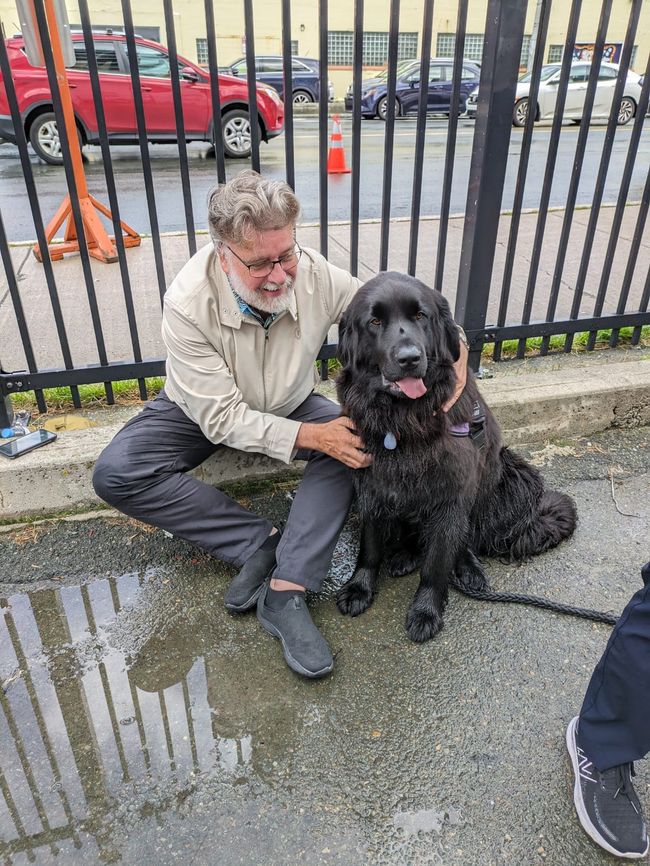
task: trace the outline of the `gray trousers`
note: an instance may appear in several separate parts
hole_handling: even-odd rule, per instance
[[[198,425],[189,419],[162,391],[154,400],[144,406],[142,412],[128,422],[103,451],[96,464],[93,477],[94,489],[103,500],[127,515],[165,530],[202,548],[216,558],[240,566],[259,548],[271,531],[273,524],[267,519],[254,514],[217,489],[198,480],[186,473],[223,448],[206,439]],[[344,464],[320,452],[299,450],[295,458],[309,461],[293,502],[276,555],[277,565],[275,576],[318,591],[326,575],[337,539],[347,516],[352,497],[352,474]],[[321,423],[337,418],[341,409],[323,396],[312,393],[289,417],[295,421]]]

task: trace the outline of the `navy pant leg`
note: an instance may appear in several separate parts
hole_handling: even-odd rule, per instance
[[[277,568],[272,576],[305,586],[309,590],[318,591],[326,577],[336,543],[347,516],[353,495],[352,470],[336,459],[317,451],[299,450],[295,458],[308,461],[289,514],[276,554]],[[324,423],[340,416],[340,406],[321,395],[313,394],[289,417],[300,422]]]
[[[197,424],[187,417],[177,405],[162,392],[121,429],[97,459],[92,481],[98,496],[117,509],[131,517],[165,530],[202,548],[215,557],[240,566],[258,549],[273,528],[271,522],[252,513],[222,492],[186,473],[199,465],[219,448],[205,437]]]
[[[585,696],[579,719],[580,738],[586,753],[600,771],[643,758],[650,750],[650,561],[641,569],[645,586],[635,594],[623,612],[611,635],[605,651],[594,671]]]

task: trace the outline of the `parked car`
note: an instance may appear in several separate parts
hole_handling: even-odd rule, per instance
[[[319,100],[320,85],[320,66],[318,60],[294,57],[292,59],[292,98],[294,104],[302,104],[314,102]],[[274,88],[284,100],[283,56],[277,55],[261,56],[255,55],[255,78]],[[226,67],[222,67],[220,71],[233,76],[245,80],[247,75],[247,62],[245,56]],[[332,100],[334,95],[332,82],[328,80],[328,100]]]
[[[451,108],[453,58],[438,59],[433,58],[429,67],[427,111],[437,113],[449,113]],[[420,60],[404,61],[397,67],[395,114],[399,116],[418,111],[420,92]],[[385,119],[387,111],[388,72],[385,70],[376,77],[363,81],[361,89],[361,113],[363,117]],[[480,66],[472,61],[463,61],[458,112],[464,112],[467,96],[476,86],[480,77]],[[352,93],[349,89],[345,105],[352,104]]]
[[[571,65],[564,114],[566,118],[579,122],[582,117],[591,63],[577,62]],[[535,110],[535,120],[549,119],[554,116],[561,73],[561,64],[550,64],[542,67],[537,104]],[[603,62],[600,67],[599,75],[591,118],[596,119],[605,119],[609,116],[619,67],[614,64]],[[619,108],[618,121],[619,125],[627,124],[635,115],[641,91],[640,77],[629,70]],[[527,73],[521,77],[517,86],[513,116],[513,125],[520,127],[524,125],[528,114],[531,73]],[[467,103],[467,116],[472,118],[476,117],[478,88],[470,94]]]
[[[362,92],[376,84],[386,83],[388,78],[388,67],[379,72],[372,78],[362,80],[361,85]],[[404,74],[406,70],[419,68],[420,62],[419,60],[412,59],[401,61],[397,65],[397,76]],[[353,106],[353,82],[349,86],[344,98],[344,103],[346,111],[351,111]]]
[[[11,37],[6,43],[15,88],[25,133],[37,155],[50,164],[62,164],[63,160],[46,69],[31,66],[26,59],[23,37]],[[93,36],[110,145],[138,143],[136,117],[125,35],[108,31]],[[177,140],[168,51],[165,46],[136,36],[136,47],[148,141],[155,143],[169,143]],[[178,57],[186,141],[214,141],[211,90],[208,74],[195,64]],[[222,127],[225,153],[229,158],[244,158],[251,154],[251,141],[247,84],[226,76],[219,76]],[[72,32],[76,63],[67,72],[81,145],[100,142],[85,46],[82,33]],[[260,82],[257,93],[257,105],[261,139],[266,141],[282,132],[284,123],[284,107],[275,89]],[[0,137],[12,141],[16,140],[5,91],[0,77]]]

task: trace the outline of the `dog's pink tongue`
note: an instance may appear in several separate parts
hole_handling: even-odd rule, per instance
[[[406,396],[412,399],[416,399],[422,396],[427,392],[422,378],[407,377],[396,381],[395,383]]]

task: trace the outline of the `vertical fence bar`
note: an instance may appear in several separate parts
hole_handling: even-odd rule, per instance
[[[6,280],[14,311],[29,372],[36,372],[37,368],[34,352],[15,273],[1,210],[0,212],[0,255],[4,267]],[[0,426],[5,427],[11,426],[13,415],[10,398],[6,397],[0,401]],[[39,411],[46,411],[45,403],[42,391],[38,391]]]
[[[65,368],[69,370],[74,368],[66,328],[64,321],[45,233],[45,229],[27,146],[27,142],[16,96],[4,39],[0,38],[0,67],[13,125],[25,183],[38,242],[42,255],[42,262],[57,334]],[[70,391],[75,408],[81,408],[81,403],[77,386],[71,386]],[[47,408],[39,401],[39,409],[44,412]],[[40,399],[43,400],[42,391]]]
[[[113,223],[116,249],[118,256],[125,305],[134,360],[139,363],[142,359],[132,289],[122,231],[120,212],[110,150],[98,69],[87,0],[79,0],[79,9],[86,51],[90,79],[98,128],[104,171]],[[138,379],[141,400],[146,400],[147,396],[145,379]]]
[[[251,147],[251,163],[253,170],[260,172],[260,140],[257,101],[256,73],[254,27],[253,0],[244,0],[246,56],[247,79],[249,106],[249,116]]]
[[[586,280],[603,194],[617,127],[621,99],[626,81],[641,8],[641,0],[633,0],[626,34],[606,130],[588,224],[574,295],[571,318],[577,318]],[[607,289],[607,281],[601,278],[594,306],[594,317],[601,314]],[[589,334],[586,350],[593,350],[597,331]],[[567,335],[565,344],[570,350],[573,340],[573,335]]]
[[[134,102],[139,144],[142,164],[143,176],[153,245],[154,255],[161,305],[166,289],[166,283],[155,197],[152,169],[147,136],[141,84],[138,65],[134,30],[130,0],[121,0],[125,34]]]
[[[284,136],[285,142],[285,171],[287,183],[295,190],[294,128],[293,100],[292,96],[293,90],[293,75],[291,45],[291,0],[282,0],[282,44],[283,66],[283,81],[285,116]],[[319,98],[323,97],[319,93]]]
[[[529,110],[523,132],[512,213],[497,321],[498,326],[503,326],[506,320],[519,228],[535,119],[535,111]],[[537,103],[542,66],[551,8],[551,0],[542,0],[538,24],[529,92],[529,106]],[[498,361],[501,357],[501,342],[495,342],[493,360]]]
[[[646,179],[631,245],[622,284],[621,297],[627,298],[635,269],[650,204],[650,172]],[[638,311],[643,312],[644,308],[640,306]],[[638,335],[642,332],[638,328]],[[637,329],[635,329],[635,334],[637,334]]]
[[[188,247],[190,256],[194,255],[197,250],[190,181],[181,88],[172,0],[163,0],[165,23],[169,56],[171,85],[174,108],[176,135],[179,152],[179,164],[187,233]],[[184,87],[193,86],[186,82]]]
[[[420,72],[420,87],[415,145],[415,153],[411,210],[411,219],[407,271],[411,275],[415,275],[417,263],[417,256],[422,187],[422,182],[427,116],[428,88],[425,83],[429,81],[433,13],[434,5],[432,0],[425,0],[423,12]],[[467,0],[460,1],[466,4]]]
[[[322,99],[322,92],[327,92],[328,44],[328,0],[319,0],[318,8],[319,12],[319,104],[319,183],[320,251],[326,258],[328,254],[328,191],[327,168],[328,140],[328,105],[327,100]]]
[[[481,71],[481,81],[471,162],[455,311],[455,319],[470,331],[482,331],[485,325],[511,130],[512,114],[525,20],[525,5],[517,0],[488,0],[484,49]],[[483,341],[480,337],[472,342],[469,361],[474,370],[478,369]]]
[[[363,32],[364,0],[355,0],[354,7],[353,64],[352,103],[352,152],[350,250],[350,268],[352,275],[358,276],[359,254],[359,223],[360,201],[361,145],[361,92],[363,53]]]
[[[222,126],[216,41],[215,32],[214,10],[212,0],[204,0],[204,7],[206,22],[206,30],[208,54],[208,61],[211,90],[212,119],[213,127],[212,137],[214,146],[217,169],[217,177],[218,183],[225,183],[226,179],[224,146],[223,141],[223,130]]]
[[[647,312],[650,299],[650,269],[649,267],[639,307],[639,312]],[[641,336],[641,325],[634,328],[631,341],[632,345],[637,345]],[[647,206],[646,208],[646,215],[647,213]]]
[[[644,81],[631,136],[616,207],[599,287],[599,294],[602,287],[608,284],[625,208],[628,193],[637,153],[645,116],[649,104],[650,92],[650,53],[646,65]],[[627,303],[630,283],[624,280],[622,285],[617,308],[617,314],[624,314]],[[610,346],[615,347],[618,342],[619,328],[614,328],[610,337]]]
[[[556,104],[549,142],[548,151],[537,220],[522,314],[522,324],[529,323],[539,267],[557,155],[567,93],[568,83],[581,8],[582,0],[573,0],[568,21],[561,65],[560,82],[558,86]],[[517,358],[523,358],[525,353],[526,339],[521,339],[517,345]]]
[[[600,19],[596,36],[578,138],[565,209],[556,262],[553,275],[547,313],[547,321],[553,321],[557,304],[573,218],[575,205],[589,130],[589,123],[595,97],[600,65],[602,58],[606,35],[613,0],[603,0]],[[545,335],[542,340],[541,353],[546,354],[551,338]],[[577,318],[573,311],[579,309],[579,298],[576,305],[576,294],[574,293],[571,318]],[[564,348],[565,353],[569,351],[574,338],[567,336]]]
[[[451,97],[447,141],[445,159],[443,188],[440,217],[435,279],[434,286],[442,292],[449,217],[458,122],[458,110],[454,107],[459,105],[468,4],[467,0],[459,0],[454,56],[452,96]]]
[[[380,237],[380,256],[379,271],[385,271],[388,267],[390,217],[392,182],[396,96],[396,71],[398,51],[400,0],[391,0],[388,47],[388,72],[385,119],[385,137]]]
[[[89,252],[86,243],[84,227],[76,180],[74,173],[62,102],[48,26],[48,18],[43,4],[35,3],[34,6],[44,57],[62,151],[74,225],[79,243],[79,252],[99,360],[101,366],[107,366],[108,361],[90,261]],[[113,390],[111,381],[105,381],[103,384],[108,404],[114,404]],[[54,10],[53,4],[49,9]]]

